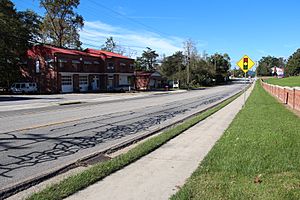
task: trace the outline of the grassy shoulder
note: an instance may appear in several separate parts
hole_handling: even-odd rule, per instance
[[[126,153],[120,155],[110,160],[100,163],[81,173],[70,177],[57,184],[55,184],[39,192],[34,194],[26,199],[35,200],[41,200],[39,199],[48,200],[55,200],[62,199],[73,194],[78,191],[83,189],[92,184],[100,180],[118,170],[124,167],[137,160],[143,156],[148,154],[158,148],[164,144],[168,141],[180,134],[200,121],[206,118],[219,110],[231,102],[240,95],[237,94],[218,105],[212,108],[205,111],[185,122],[165,131],[162,133],[154,137],[149,139],[130,150]]]
[[[300,87],[300,76],[291,76],[293,77],[281,78],[274,78],[266,79],[265,82],[267,82],[267,83],[281,86],[298,87]]]
[[[172,200],[183,199],[278,199],[300,199],[300,155],[299,151],[300,147],[300,118],[292,113],[279,103],[271,96],[265,92],[259,83],[257,83],[243,110],[239,113],[221,138],[205,158],[201,164],[188,180],[184,186],[171,198]]]

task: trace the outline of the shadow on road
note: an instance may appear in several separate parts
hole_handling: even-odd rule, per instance
[[[59,99],[63,99],[61,98],[55,98],[51,97],[51,98],[44,97],[38,98],[40,97],[23,96],[0,96],[0,102],[11,101],[19,101],[34,100],[47,99],[54,100]]]

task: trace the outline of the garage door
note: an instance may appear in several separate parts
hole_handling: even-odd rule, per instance
[[[62,92],[65,93],[73,92],[73,81],[72,76],[62,76],[61,78]]]
[[[81,92],[88,91],[88,76],[79,76],[79,84],[80,90]]]

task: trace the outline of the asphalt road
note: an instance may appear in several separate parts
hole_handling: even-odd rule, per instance
[[[102,103],[100,104],[86,104],[61,107],[55,107],[51,110],[39,110],[27,112],[16,111],[14,115],[5,115],[0,115],[0,191],[9,187],[57,169],[67,164],[72,163],[81,158],[96,152],[102,151],[114,145],[166,126],[219,102],[239,92],[245,86],[241,84],[231,84],[233,85],[222,86],[201,90],[196,90],[183,93],[174,94],[154,95],[150,98],[145,98],[129,99],[122,101]]]

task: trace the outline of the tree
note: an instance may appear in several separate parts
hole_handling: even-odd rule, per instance
[[[0,0],[0,36],[1,34],[0,41],[0,85],[5,87],[9,87],[11,83],[18,79],[20,75],[19,65],[21,61],[21,58],[25,56],[27,49],[35,42],[35,38],[37,38],[38,26],[39,26],[38,15],[31,11],[19,12],[18,13],[14,7],[14,4],[9,0]]]
[[[204,59],[199,59],[195,62],[197,63],[191,68],[191,76],[192,84],[195,86],[205,85],[209,85],[213,84],[213,79],[215,75],[215,72],[214,67],[211,63]]]
[[[76,48],[80,48],[81,44],[79,38],[79,34],[78,30],[83,27],[84,23],[83,21],[83,17],[74,11],[78,6],[81,0],[40,0],[40,6],[46,9],[46,13],[43,22],[42,28],[43,38],[44,42],[53,44],[54,45],[60,47]]]
[[[30,42],[34,44],[39,43],[41,40],[42,35],[41,35],[42,17],[38,15],[38,14],[31,10],[25,10],[27,11],[23,11],[19,12],[20,19],[25,29],[26,32],[27,30],[27,34],[29,37]]]
[[[294,54],[290,56],[287,63],[285,70],[285,74],[289,76],[291,76],[300,75],[300,48],[298,49],[297,50],[297,51],[293,53]]]
[[[180,83],[180,87],[185,88],[189,87],[188,86],[187,75],[187,67],[186,56],[182,54],[184,53],[180,51],[179,51],[170,56],[164,58],[161,65],[160,70],[168,79],[173,80],[179,80],[181,84]],[[213,79],[215,75],[215,71],[213,65],[212,65],[205,59],[200,58],[197,54],[195,54],[189,59],[190,61],[190,75],[189,86],[193,86],[196,87],[202,85],[210,85],[213,83]]]
[[[235,77],[241,77],[239,78],[244,77],[245,73],[239,68],[234,68],[236,69],[229,70],[230,75],[234,76]]]
[[[272,71],[271,68],[276,66],[277,67],[284,67],[285,63],[285,60],[282,58],[278,58],[271,56],[266,56],[268,57],[263,57],[259,60],[258,65],[256,70],[257,74],[257,75],[262,76],[268,76],[272,75]]]
[[[110,52],[114,52],[115,48],[116,50],[117,45],[113,38],[114,37],[108,37],[106,40],[105,44],[102,46],[101,50],[107,51]]]
[[[178,73],[184,70],[185,70],[185,57],[181,51],[177,51],[179,52],[175,52],[173,55],[163,58],[161,67],[160,68],[161,73],[170,79],[179,79]]]
[[[215,54],[209,57],[208,60],[210,64],[214,66],[216,82],[222,82],[226,81],[231,64],[230,62],[230,58],[228,54],[227,53],[223,54],[215,53]]]
[[[190,84],[190,67],[194,65],[196,61],[198,56],[197,51],[196,45],[195,42],[190,39],[188,39],[188,40],[184,42],[184,50],[186,58],[186,72],[187,76],[186,81],[187,88],[189,88]]]
[[[151,71],[155,70],[157,66],[157,58],[159,55],[155,52],[157,51],[150,49],[152,48],[147,47],[146,50],[143,51],[142,56],[137,58],[136,61],[136,69],[140,70]]]
[[[129,55],[131,55],[133,52],[129,49],[127,49],[127,50],[119,45],[114,41],[113,37],[108,37],[106,40],[105,44],[103,45],[102,46],[101,50],[111,52],[117,53],[123,55],[127,53]]]

